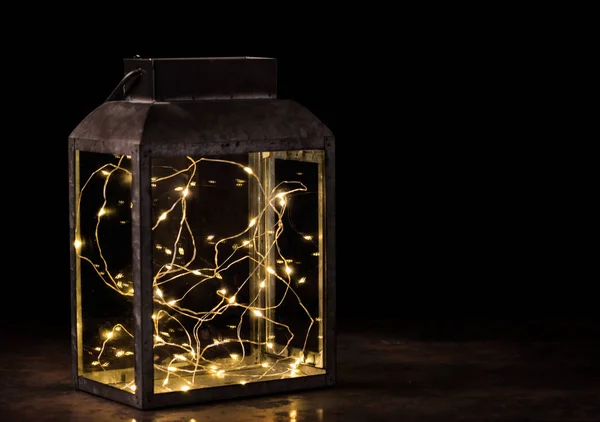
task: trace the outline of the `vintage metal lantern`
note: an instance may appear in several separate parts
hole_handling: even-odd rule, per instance
[[[327,386],[335,382],[335,169],[334,136],[318,118],[295,101],[276,99],[276,59],[233,57],[229,58],[124,59],[125,76],[109,99],[88,115],[69,136],[69,150],[73,381],[77,389],[143,409]]]

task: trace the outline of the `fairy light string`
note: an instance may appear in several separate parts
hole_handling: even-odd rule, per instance
[[[198,377],[208,375],[242,385],[254,381],[301,376],[303,365],[314,364],[314,357],[305,360],[308,340],[314,325],[321,318],[313,318],[293,285],[293,279],[300,285],[306,283],[306,277],[295,273],[282,251],[278,241],[284,232],[284,219],[291,195],[309,190],[302,182],[290,180],[282,181],[267,192],[256,173],[248,166],[234,161],[205,158],[194,159],[187,156],[188,166],[182,169],[168,168],[170,174],[160,177],[152,177],[152,187],[156,188],[163,183],[173,182],[177,176],[185,176],[187,183],[175,187],[176,198],[154,217],[152,231],[160,230],[162,225],[179,216],[177,227],[168,245],[153,245],[167,257],[167,263],[160,265],[153,277],[153,297],[156,311],[153,315],[155,353],[162,350],[167,351],[167,357],[154,365],[156,371],[165,375],[160,381],[163,391],[186,390],[204,387]],[[199,193],[193,178],[204,161],[241,168],[254,181],[264,206],[256,215],[251,215],[246,227],[239,232],[220,238],[210,235],[203,240],[213,245],[213,266],[195,268],[198,242],[188,220],[188,200]],[[93,178],[103,176],[102,204],[98,210],[93,240],[100,263],[85,255],[86,244],[77,236],[74,244],[77,256],[89,264],[105,285],[121,296],[133,296],[133,285],[122,281],[123,273],[111,270],[103,252],[99,234],[105,218],[111,211],[108,207],[107,192],[110,179],[122,173],[131,180],[131,172],[125,168],[123,161],[131,157],[119,156],[116,164],[106,164],[92,172],[80,191],[76,212],[80,212],[84,192]],[[233,292],[221,287],[215,292],[217,299],[210,309],[193,309],[183,306],[182,301],[190,294],[212,280],[227,281],[228,271],[239,265],[251,266],[252,270]],[[296,300],[309,321],[302,348],[292,350],[291,344],[296,335],[289,326],[269,316],[287,300]],[[105,353],[109,344],[122,336],[134,336],[119,322],[105,333],[102,343],[93,348],[96,355],[91,365],[106,370],[115,359],[133,355],[133,351],[115,348],[112,354]],[[240,311],[239,322],[230,326],[235,328],[235,335],[227,338],[204,339],[201,333],[208,323],[231,310]],[[273,339],[268,337],[261,341],[243,336],[242,329],[245,320],[260,319],[264,326],[278,327],[286,333],[287,343],[274,347]],[[282,286],[282,294],[277,303],[269,303],[266,297],[267,277]],[[209,356],[212,349],[228,344],[239,345],[239,353],[230,353],[227,358]],[[247,361],[245,345],[263,348],[261,361]],[[178,298],[172,295],[171,285],[191,279],[195,280]],[[250,291],[252,282],[257,283],[246,303],[240,301],[241,292]],[[272,256],[284,264],[282,272],[269,265]],[[191,242],[192,251],[186,251],[180,242],[183,237]],[[135,384],[129,381],[121,388],[135,391]],[[266,215],[272,216],[272,227],[265,227]],[[174,339],[174,324],[184,341]],[[225,245],[234,242],[231,253],[224,252]],[[305,241],[313,242],[313,236],[301,234]],[[258,240],[267,238],[272,239],[261,247]],[[194,322],[191,330],[181,319]],[[243,186],[243,179],[235,179],[237,187]],[[182,264],[175,261],[189,255]]]

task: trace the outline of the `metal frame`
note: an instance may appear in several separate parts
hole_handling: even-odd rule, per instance
[[[128,144],[117,146],[93,140],[69,138],[68,153],[69,170],[70,252],[71,269],[70,273],[71,289],[71,339],[72,361],[72,375],[74,388],[137,408],[142,408],[138,392],[134,393],[116,388],[93,380],[81,375],[81,363],[79,357],[79,351],[81,347],[81,331],[82,327],[81,314],[81,305],[79,271],[79,264],[74,245],[78,228],[78,222],[76,210],[79,187],[79,172],[77,155],[79,151],[112,154],[121,154],[132,155],[132,161],[136,156],[136,151]],[[132,209],[132,225],[133,235],[132,262],[134,266],[134,294],[140,284],[139,270],[136,266],[136,250],[139,254],[139,248],[136,247],[135,226],[137,209]],[[134,335],[134,343],[137,347],[137,338],[139,334],[137,328],[140,319],[136,307],[140,301],[134,298],[134,323],[136,327]],[[132,202],[137,203],[135,195],[140,193],[132,189]],[[133,373],[138,374],[138,364],[136,355],[136,364]]]
[[[136,317],[136,335],[140,337],[135,340],[135,361],[136,365],[135,374],[139,407],[144,408],[150,407],[154,394],[153,331],[153,323],[151,317],[153,310],[152,239],[150,180],[151,166],[148,151],[141,147],[132,158],[132,165],[135,170],[133,183],[134,191],[134,214],[139,218],[135,223],[134,242],[140,242],[133,247],[136,252],[134,265],[139,265],[139,276],[134,279],[134,313]],[[136,198],[139,207],[136,211]]]
[[[335,144],[333,135],[324,137],[325,145],[325,178],[326,200],[325,226],[326,230],[325,265],[326,276],[324,293],[325,292],[324,302],[326,307],[325,312],[325,323],[326,343],[324,351],[325,369],[327,373],[327,384],[331,386],[335,384],[337,371],[336,362],[337,351],[336,330],[336,221],[335,217],[336,213],[335,176]]]
[[[69,138],[68,153],[68,170],[69,192],[69,209],[70,251],[69,255],[70,259],[70,281],[71,303],[71,339],[72,369],[73,385],[79,389],[79,352],[80,346],[78,342],[80,329],[79,321],[81,318],[78,313],[80,302],[80,290],[77,282],[79,269],[78,268],[78,262],[75,251],[74,243],[76,239],[76,228],[77,224],[76,217],[76,193],[79,189],[77,165],[76,164],[75,141]]]
[[[75,133],[69,139],[69,162],[70,254],[72,314],[71,338],[73,383],[77,389],[141,409],[146,409],[276,393],[330,386],[336,381],[336,325],[335,320],[336,270],[335,246],[336,242],[335,205],[335,152],[334,137],[330,135],[305,138],[253,139],[231,142],[220,141],[183,144],[145,144],[143,140],[119,139],[87,139],[78,137]],[[150,175],[152,157],[175,156],[181,154],[211,156],[226,154],[294,150],[325,150],[325,162],[324,175],[325,179],[324,264],[325,276],[322,301],[325,308],[324,321],[325,343],[324,352],[325,374],[294,378],[249,383],[245,385],[232,385],[179,392],[154,394],[153,335],[152,315],[153,309],[152,268],[151,262],[152,250]],[[135,377],[136,389],[135,394],[97,382],[79,375],[80,321],[81,317],[78,312],[80,302],[77,272],[77,260],[74,245],[77,227],[75,203],[78,183],[76,156],[77,150],[103,153],[131,155],[132,159],[132,255],[134,290],[134,311]]]

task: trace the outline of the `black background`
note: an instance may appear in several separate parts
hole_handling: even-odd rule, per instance
[[[477,321],[506,320],[517,326],[531,319],[593,319],[597,312],[597,238],[591,235],[597,221],[592,208],[594,193],[587,167],[574,158],[569,139],[554,130],[556,122],[546,115],[562,85],[555,69],[550,71],[534,42],[489,34],[483,39],[478,28],[467,31],[449,25],[431,33],[431,27],[392,30],[384,34],[351,25],[323,32],[324,22],[317,33],[286,31],[282,23],[260,39],[250,27],[235,32],[226,26],[219,32],[164,30],[146,26],[116,24],[97,31],[80,22],[74,27],[36,32],[32,47],[24,47],[4,61],[15,76],[5,77],[3,185],[4,255],[2,322],[10,325],[27,322],[36,327],[56,327],[67,332],[70,322],[67,153],[67,137],[80,121],[107,98],[123,75],[123,57],[265,56],[278,58],[279,97],[296,100],[314,112],[335,134],[337,151],[338,307],[339,324],[349,326],[361,320],[385,320],[400,323],[407,320],[422,320],[442,324],[450,320]]]

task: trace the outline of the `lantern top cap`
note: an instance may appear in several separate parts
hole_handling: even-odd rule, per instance
[[[207,100],[277,98],[277,62],[276,58],[260,57],[235,56],[229,57],[154,58],[138,58],[124,59],[124,66],[125,74],[137,70],[141,71],[139,76],[127,89],[126,100],[142,102],[161,101],[196,101]]]

